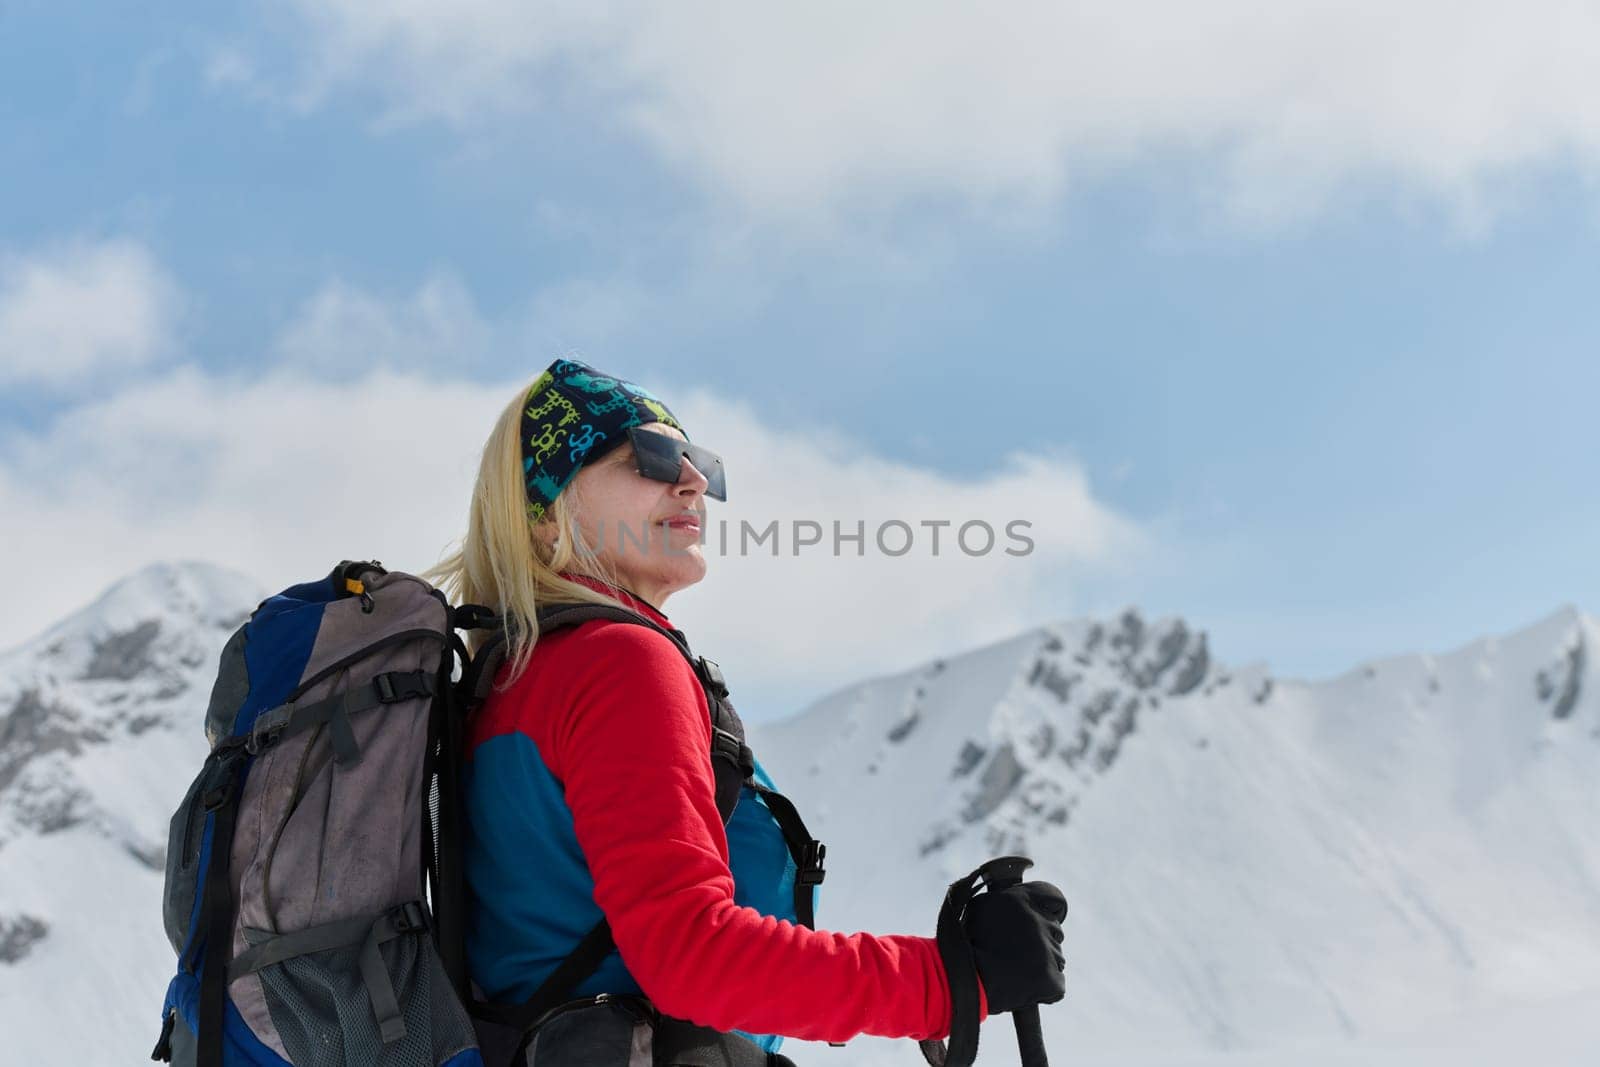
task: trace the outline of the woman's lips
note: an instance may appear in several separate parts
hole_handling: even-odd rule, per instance
[[[700,522],[696,517],[682,517],[665,520],[662,524],[673,528],[691,530],[697,532],[702,528]]]

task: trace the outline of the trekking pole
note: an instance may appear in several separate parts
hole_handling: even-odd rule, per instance
[[[1048,1067],[1048,1058],[1043,1040],[1039,1009],[1036,1004],[1012,1010],[1022,1067]],[[979,870],[979,876],[991,891],[999,891],[1021,883],[1023,873],[1033,862],[1025,857],[1003,857],[984,864]]]
[[[991,892],[1021,884],[1023,872],[1033,865],[1031,860],[1020,855],[995,858],[949,886],[939,915],[936,938],[949,982],[952,1004],[952,1023],[948,1042],[932,1038],[919,1043],[922,1054],[930,1067],[972,1067],[978,1051],[978,1021],[979,981],[972,949],[963,930],[963,915],[980,886]],[[1048,1067],[1037,1004],[1012,1011],[1023,1067]]]

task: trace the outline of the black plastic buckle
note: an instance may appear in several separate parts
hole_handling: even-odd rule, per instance
[[[428,930],[428,916],[422,902],[413,900],[397,906],[389,911],[389,918],[392,926],[397,932],[406,933]]]
[[[812,840],[805,846],[801,863],[798,868],[796,877],[799,884],[806,886],[813,886],[822,884],[825,878],[824,862],[826,853],[826,846],[820,841]]]
[[[289,724],[294,710],[292,705],[285,704],[260,714],[253,725],[244,746],[245,751],[252,756],[259,755],[262,750],[276,743]]]
[[[712,726],[713,745],[733,758],[737,758],[741,750],[744,746],[744,742],[736,735],[718,726]]]
[[[374,677],[374,684],[382,704],[390,704],[425,696],[431,696],[433,692],[433,685],[431,677],[422,675],[417,672],[388,672]]]
[[[453,608],[451,612],[451,626],[456,629],[471,630],[485,628],[498,623],[499,618],[493,609],[483,605],[471,604],[463,604]]]
[[[729,695],[729,690],[719,666],[716,662],[708,659],[702,655],[697,657],[701,675],[708,685],[719,699]]]
[[[200,797],[202,808],[206,813],[212,813],[220,809],[233,793],[236,769],[246,758],[247,747],[229,744],[220,748],[210,757],[211,763]]]
[[[736,735],[719,727],[713,726],[713,751],[733,763],[738,769],[742,779],[749,779],[754,773],[755,766],[753,751]]]

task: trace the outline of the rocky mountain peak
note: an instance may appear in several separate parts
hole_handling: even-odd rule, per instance
[[[1040,828],[1065,825],[1087,789],[1112,768],[1146,717],[1159,714],[1164,701],[1182,701],[1204,687],[1227,684],[1231,678],[1212,662],[1206,633],[1175,617],[1149,622],[1131,606],[1112,619],[1062,623],[1037,630],[984,726],[986,736],[967,736],[955,753],[949,779],[958,786],[958,810],[936,821],[918,847],[923,855],[940,850],[965,833],[977,832],[994,852],[1024,852]]]
[[[89,605],[0,656],[0,849],[24,834],[50,835],[84,825],[120,842],[126,851],[146,866],[160,867],[163,846],[153,828],[129,819],[125,801],[109,795],[97,775],[99,763],[125,764],[152,734],[169,734],[181,748],[203,747],[202,714],[219,650],[261,595],[255,581],[210,563],[154,564],[115,584]],[[29,926],[14,926],[5,937],[20,945]],[[123,774],[137,774],[139,768],[125,765]]]

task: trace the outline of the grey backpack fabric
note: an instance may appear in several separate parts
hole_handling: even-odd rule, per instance
[[[402,1067],[479,1066],[472,1024],[435,946],[425,881],[438,872],[439,822],[440,774],[452,761],[439,755],[453,724],[451,676],[459,646],[448,601],[423,580],[366,563],[342,563],[325,581],[292,588],[263,603],[225,649],[206,720],[214,751],[174,819],[168,859],[165,919],[180,965],[164,1011],[164,1034],[155,1056],[201,1067],[249,1063],[325,1067],[354,1063]]]

